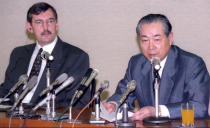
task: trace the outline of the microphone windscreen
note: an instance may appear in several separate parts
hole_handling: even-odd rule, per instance
[[[89,68],[86,72],[84,76],[85,77],[87,77],[88,78],[91,74],[93,70],[92,68]]]
[[[22,81],[24,84],[27,80],[28,82],[28,76],[25,74],[24,74],[19,77],[19,81]]]
[[[153,57],[151,61],[152,64],[155,70],[159,70],[161,68],[160,65],[160,58],[156,57]]]
[[[133,80],[129,82],[128,81],[127,87],[130,91],[130,92],[134,90],[135,90],[136,86],[136,82],[137,81]]]
[[[54,58],[51,54],[45,51],[42,51],[41,56],[42,58],[48,60],[52,61]]]
[[[74,82],[74,77],[69,77],[68,79],[63,82],[61,86],[60,86],[55,90],[55,94],[59,93],[59,92]]]
[[[28,81],[27,86],[30,90],[37,84],[37,81],[38,77],[36,76],[32,76],[30,80]]]
[[[59,84],[60,84],[65,81],[68,77],[69,76],[65,73],[63,73],[63,74],[59,76],[56,80],[56,83]]]
[[[105,89],[109,87],[109,81],[108,80],[104,80],[101,84],[101,88]]]
[[[97,69],[93,69],[89,77],[86,81],[84,85],[87,87],[88,85],[89,87],[89,85],[94,78],[98,75],[99,70]]]

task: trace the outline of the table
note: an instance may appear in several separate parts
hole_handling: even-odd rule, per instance
[[[88,109],[80,116],[79,120],[81,120],[84,122],[81,124],[75,124],[75,127],[80,128],[88,128],[92,127],[99,128],[104,128],[108,127],[113,128],[115,127],[113,123],[106,122],[106,123],[101,125],[93,124],[89,124],[89,120],[91,115],[92,109]],[[55,122],[56,121],[46,121],[38,119],[27,119],[24,126],[26,128],[33,127],[50,128],[48,127],[54,128]],[[141,121],[137,121],[136,124],[137,127],[145,127],[143,128],[150,127],[172,127],[180,127],[181,125],[181,120],[171,120],[171,122],[164,124],[148,124],[144,123]],[[210,120],[206,119],[195,119],[195,127],[210,127]],[[7,127],[9,126],[10,118],[8,117],[3,117],[5,116],[1,111],[0,116],[0,127]],[[11,123],[11,127],[20,128],[23,124],[24,120],[22,119],[12,118]],[[64,122],[58,122],[56,126],[56,128],[65,127],[72,127],[72,123]],[[79,112],[81,110],[78,108],[73,108],[73,117],[74,119]]]

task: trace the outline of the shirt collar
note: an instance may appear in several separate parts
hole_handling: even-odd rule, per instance
[[[159,74],[161,78],[162,74],[167,58],[167,55],[160,63],[161,69],[160,67]]]
[[[42,48],[44,52],[45,51],[49,53],[50,54],[51,54],[55,46],[58,39],[57,36],[56,37],[53,41],[53,42],[50,43],[42,47],[41,47],[37,41],[36,42],[36,49],[38,49]]]

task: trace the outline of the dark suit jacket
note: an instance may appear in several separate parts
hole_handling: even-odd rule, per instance
[[[60,75],[63,73],[67,73],[69,77],[72,76],[76,79],[75,80],[72,85],[71,85],[66,88],[56,96],[56,104],[58,104],[62,106],[68,106],[70,102],[70,100],[76,89],[77,84],[78,84],[85,73],[89,67],[89,58],[87,53],[86,53],[82,50],[76,47],[64,42],[59,38],[52,52],[54,59],[50,65],[51,81],[52,82]],[[15,48],[11,53],[9,65],[6,71],[5,78],[5,80],[0,89],[0,96],[2,97],[8,93],[8,92],[17,81],[22,74],[27,74],[27,72],[30,60],[36,44],[35,43],[33,44],[27,45]],[[41,98],[38,96],[43,89],[46,88],[46,67],[43,73],[38,86],[31,100],[31,103],[34,104],[40,101],[43,97]],[[77,106],[83,106],[89,102],[90,98],[90,90],[88,89],[87,91],[81,99],[77,104]],[[12,102],[14,102],[13,95],[11,98]]]
[[[162,75],[160,83],[159,98],[159,104],[164,105],[168,108],[170,115],[172,119],[181,117],[181,103],[186,102],[192,102],[195,107],[195,118],[202,118],[207,116],[208,105],[209,97],[209,91],[210,77],[204,62],[201,58],[191,53],[182,50],[176,46],[172,45],[169,52]],[[132,80],[136,80],[137,84],[136,88],[134,92],[130,94],[126,101],[131,109],[135,108],[134,107],[134,101],[136,98],[140,106],[140,108],[146,106],[154,106],[155,102],[154,101],[154,94],[152,80],[153,82],[152,73],[152,64],[141,54],[137,54],[139,55],[134,56],[130,59],[128,67],[125,76],[119,83],[115,93],[108,101],[119,101],[123,93],[125,92],[127,83]]]

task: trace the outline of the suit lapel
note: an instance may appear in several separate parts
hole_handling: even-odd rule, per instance
[[[21,54],[23,55],[18,59],[19,63],[20,63],[23,65],[19,68],[23,68],[20,70],[25,72],[23,73],[27,73],[30,61],[31,57],[35,47],[35,44],[31,44],[33,45],[30,45],[24,48],[23,52]]]
[[[19,68],[18,71],[19,72],[21,72],[21,74],[17,76],[19,76],[23,74],[27,74],[28,69],[31,57],[35,47],[35,44],[34,44],[24,47],[24,49],[21,54],[23,55],[17,59],[19,60],[17,61],[20,61],[16,63],[21,64],[21,66],[16,66]],[[23,90],[23,86],[21,86],[18,92],[20,94]]]
[[[145,59],[145,62],[142,67],[142,71],[141,74],[142,72],[141,88],[144,98],[143,98],[145,101],[146,105],[152,105],[150,104],[154,105],[154,94],[152,82],[152,73],[151,68],[152,70],[151,63]]]
[[[169,97],[170,99],[171,91],[173,90],[175,78],[175,74],[177,69],[177,66],[176,61],[177,55],[173,47],[174,46],[172,46],[168,55],[167,60],[165,64],[165,67],[164,67],[161,79],[159,93],[159,103],[164,105],[164,104],[168,103]]]
[[[54,59],[51,63],[51,82],[53,82],[56,78],[57,77],[60,75],[61,68],[59,68],[63,65],[65,58],[64,60],[63,53],[63,47],[62,49],[63,44],[62,46],[63,43],[59,37],[58,36],[58,40],[54,49],[52,53],[52,56],[54,56]]]

